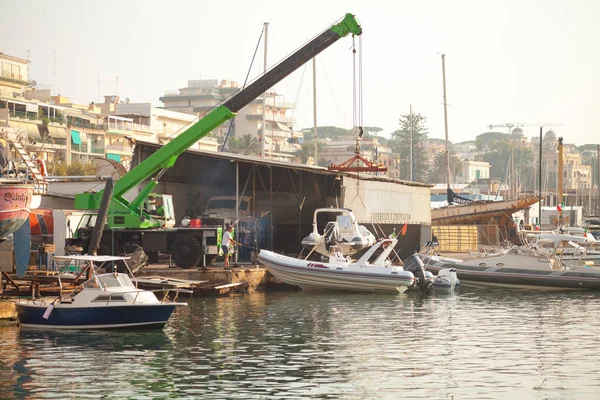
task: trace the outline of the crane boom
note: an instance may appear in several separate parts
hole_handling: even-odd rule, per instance
[[[117,225],[130,228],[142,228],[158,226],[155,221],[143,218],[140,207],[146,197],[158,183],[157,178],[152,179],[149,183],[131,203],[123,197],[126,192],[150,177],[160,170],[172,167],[178,156],[218,126],[235,116],[237,112],[304,64],[341,38],[349,34],[362,35],[362,28],[352,14],[346,14],[342,20],[317,36],[264,74],[251,84],[238,92],[224,103],[216,108],[185,131],[151,155],[118,180],[115,185],[113,199],[110,209],[115,211],[109,217],[109,227]],[[85,193],[75,195],[75,209],[90,210],[98,209],[102,195],[102,191],[97,193]],[[115,225],[115,214],[121,214]]]

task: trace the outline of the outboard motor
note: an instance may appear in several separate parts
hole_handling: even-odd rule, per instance
[[[326,249],[329,250],[329,249],[331,245],[335,245],[338,241],[338,231],[337,224],[334,222],[328,222],[325,228],[324,239]]]
[[[433,283],[431,279],[427,279],[424,268],[424,264],[420,258],[417,254],[413,254],[406,259],[403,264],[404,271],[412,272],[415,277],[415,285],[423,292],[427,293],[433,290]]]
[[[440,290],[454,291],[456,287],[460,285],[460,282],[457,276],[456,268],[446,268],[440,270],[434,282],[436,290],[442,289]]]

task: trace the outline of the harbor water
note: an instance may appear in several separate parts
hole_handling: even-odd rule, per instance
[[[94,332],[70,332],[23,330],[13,326],[0,328],[0,399],[82,398],[119,399],[177,398],[182,399],[326,399],[385,399],[414,398],[443,399],[592,399],[600,397],[600,354],[598,340],[600,294],[589,292],[558,292],[494,289],[472,289],[463,287],[457,294],[420,294],[384,295],[296,292],[257,293],[225,298],[197,298],[189,301],[190,307],[179,310],[162,331]]]

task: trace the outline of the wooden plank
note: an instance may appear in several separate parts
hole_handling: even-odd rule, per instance
[[[236,287],[244,285],[244,282],[236,282],[238,283],[233,283],[216,286],[214,286],[214,289],[217,290],[225,289],[230,288]]]

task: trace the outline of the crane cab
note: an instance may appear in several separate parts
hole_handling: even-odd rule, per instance
[[[172,196],[167,194],[151,193],[144,203],[144,214],[149,218],[160,223],[161,227],[167,228],[171,228],[175,226],[175,215]]]

